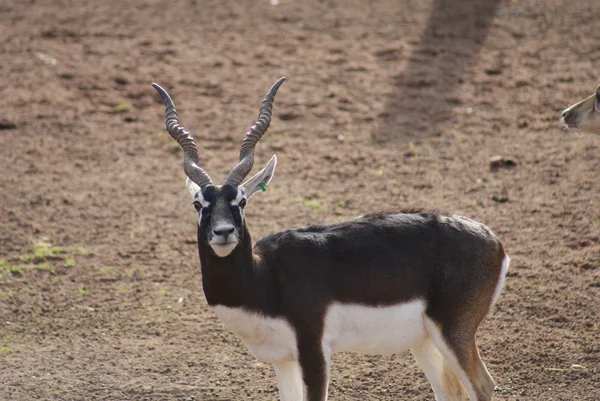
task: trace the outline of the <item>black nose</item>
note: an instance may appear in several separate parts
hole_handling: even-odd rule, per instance
[[[220,236],[226,237],[233,233],[235,229],[234,227],[221,227],[223,228],[214,229],[213,232],[215,235]]]

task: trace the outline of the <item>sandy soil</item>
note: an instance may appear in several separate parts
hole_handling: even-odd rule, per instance
[[[600,1],[582,0],[568,4],[557,0],[347,0],[282,0],[274,7],[267,1],[121,1],[27,0],[0,2],[0,96],[4,100],[0,128],[0,400],[276,400],[277,388],[271,367],[255,360],[238,340],[224,328],[204,301],[195,241],[195,213],[184,187],[181,152],[164,132],[164,109],[149,83],[158,82],[170,91],[177,103],[182,123],[195,134],[203,164],[215,180],[222,180],[236,160],[240,139],[254,120],[265,91],[282,74],[289,78],[278,94],[272,127],[256,150],[259,164],[277,152],[279,167],[270,189],[249,205],[247,218],[254,238],[284,228],[318,222],[333,222],[373,210],[400,207],[425,207],[460,213],[488,224],[502,238],[513,261],[502,298],[479,332],[482,355],[498,385],[495,400],[600,400],[600,137],[562,132],[558,121],[561,108],[589,94],[598,82],[600,56]],[[429,385],[410,355],[381,357],[341,354],[335,357],[330,393],[331,400],[433,400]],[[490,170],[489,159],[497,154],[513,160],[515,167]]]

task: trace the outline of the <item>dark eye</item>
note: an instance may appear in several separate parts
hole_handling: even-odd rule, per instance
[[[244,198],[239,202],[238,206],[243,209],[246,206],[247,202],[246,198]]]
[[[202,209],[202,206],[200,202],[198,201],[194,201],[193,204],[196,210],[199,211]]]

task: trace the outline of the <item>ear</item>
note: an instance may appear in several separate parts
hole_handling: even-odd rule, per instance
[[[186,180],[186,187],[192,199],[196,199],[195,198],[196,193],[200,191],[200,187],[198,185],[188,178]]]
[[[255,175],[249,179],[244,183],[241,186],[247,198],[250,199],[256,192],[260,190],[265,191],[273,176],[277,162],[277,158],[274,154],[267,165]]]

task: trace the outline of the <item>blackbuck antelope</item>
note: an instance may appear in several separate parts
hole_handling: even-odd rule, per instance
[[[566,129],[573,128],[577,128],[584,132],[600,134],[600,85],[596,89],[594,94],[570,106],[562,112],[562,122]]]
[[[154,83],[166,106],[167,131],[183,148],[187,186],[197,212],[197,236],[204,291],[209,304],[228,328],[241,338],[255,357],[274,366],[282,401],[325,401],[327,396],[331,357],[334,352],[353,351],[371,354],[395,354],[410,349],[432,386],[436,400],[464,400],[468,394],[472,401],[492,400],[494,382],[481,359],[475,341],[476,330],[499,296],[509,260],[499,239],[484,225],[460,216],[417,210],[372,213],[341,223],[286,230],[262,238],[253,247],[244,212],[252,195],[267,188],[273,176],[277,160],[274,155],[263,169],[241,184],[253,167],[255,146],[270,125],[274,96],[285,78],[281,78],[271,88],[262,103],[258,119],[242,141],[239,163],[229,172],[223,185],[216,185],[200,165],[198,151],[190,134],[179,123],[174,104],[167,92]]]

